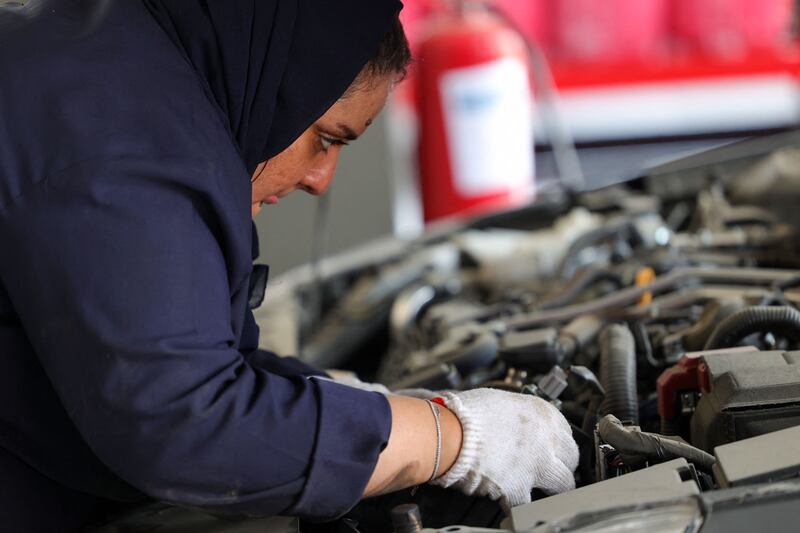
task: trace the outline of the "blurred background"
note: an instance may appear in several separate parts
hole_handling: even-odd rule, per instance
[[[406,0],[402,18],[416,60],[406,80],[395,89],[389,106],[363,137],[344,151],[332,188],[323,200],[298,193],[264,209],[257,220],[263,257],[276,275],[312,259],[315,254],[331,255],[388,235],[413,239],[432,223],[527,203],[549,187],[594,188],[636,175],[642,168],[739,139],[795,128],[800,122],[800,49],[797,38],[798,1],[792,0],[500,0],[477,2],[446,0]]]

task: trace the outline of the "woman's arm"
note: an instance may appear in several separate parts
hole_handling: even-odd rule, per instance
[[[392,426],[388,445],[380,455],[379,460],[366,488],[364,496],[369,497],[399,490],[427,482],[431,477],[434,466],[437,442],[437,436],[434,416],[427,401],[414,398],[390,395],[389,399],[392,415]],[[445,407],[440,406],[440,417],[442,440],[442,446],[440,462],[436,475],[441,477],[455,462],[461,449],[462,431],[460,423],[454,414]]]
[[[0,210],[0,277],[40,363],[60,402],[54,416],[78,429],[86,453],[75,460],[91,473],[102,463],[120,478],[149,496],[164,501],[234,514],[262,515],[283,514],[327,520],[347,512],[361,497],[391,431],[391,409],[386,397],[321,380],[277,375],[249,363],[238,350],[240,325],[246,302],[247,283],[240,282],[250,258],[249,221],[235,210],[244,195],[218,193],[216,166],[197,159],[121,157],[83,161],[27,189],[24,194]]]

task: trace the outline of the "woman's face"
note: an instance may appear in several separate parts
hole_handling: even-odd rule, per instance
[[[286,149],[272,158],[258,165],[252,177],[252,200],[251,209],[253,218],[258,214],[263,204],[277,204],[280,199],[296,190],[303,190],[314,195],[320,195],[327,190],[331,182],[342,147],[357,139],[364,132],[384,106],[394,77],[388,76],[363,83],[340,99],[320,118],[306,130]]]

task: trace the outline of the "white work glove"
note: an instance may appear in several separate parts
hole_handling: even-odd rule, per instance
[[[539,488],[550,494],[572,490],[575,486],[573,472],[578,465],[579,453],[568,422],[555,407],[538,397],[492,389],[483,388],[458,393],[446,392],[441,395],[446,405],[459,419],[463,430],[462,448],[456,461],[449,471],[430,483],[444,487],[455,487],[467,494],[485,496],[499,501],[507,513],[511,508],[531,501],[530,493],[532,488]]]

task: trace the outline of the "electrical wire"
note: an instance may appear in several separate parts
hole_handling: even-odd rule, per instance
[[[622,454],[649,457],[664,460],[681,457],[706,470],[710,470],[716,462],[716,458],[710,454],[685,442],[657,434],[637,431],[623,425],[621,421],[614,416],[609,414],[600,420],[597,430],[602,440],[609,444]]]

